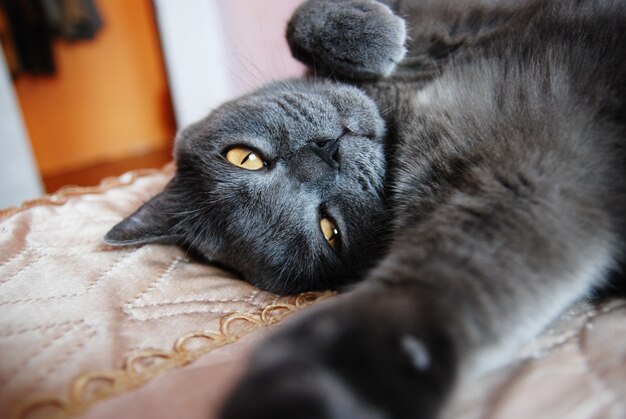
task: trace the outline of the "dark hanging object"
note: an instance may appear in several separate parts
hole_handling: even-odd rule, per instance
[[[55,35],[59,34],[61,28],[63,16],[61,2],[58,0],[40,0],[43,10],[45,14],[48,27],[51,33]]]
[[[21,71],[36,74],[43,74],[47,75],[54,74],[56,68],[52,51],[52,35],[49,30],[41,3],[37,0],[2,0],[1,4],[5,11],[10,28],[11,38],[14,43],[14,48],[17,52],[19,60],[19,67]]]
[[[16,51],[19,72],[42,75],[53,75],[56,69],[53,54],[52,44],[54,38],[58,36],[65,40],[73,41],[93,39],[104,23],[93,0],[0,0],[0,4],[6,15],[10,31],[10,36],[3,37],[3,41],[14,43],[8,48]]]
[[[95,5],[93,0],[56,0],[60,3],[61,19],[60,35],[67,40],[75,40],[92,39],[96,34],[102,25],[102,19]]]

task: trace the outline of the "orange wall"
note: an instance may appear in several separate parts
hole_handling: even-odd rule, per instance
[[[106,0],[96,2],[105,24],[94,40],[71,43],[57,41],[54,48],[58,74],[52,77],[19,76],[15,85],[38,164],[44,176],[143,153],[170,146],[175,129],[168,89],[161,54],[157,29],[150,0]]]

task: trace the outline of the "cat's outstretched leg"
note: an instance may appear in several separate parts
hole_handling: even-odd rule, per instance
[[[223,410],[222,419],[359,419],[426,418],[434,417],[448,393],[455,377],[456,357],[448,336],[433,327],[438,323],[434,307],[416,306],[410,295],[404,289],[390,290],[383,287],[342,297],[324,307],[311,311],[308,315],[289,325],[255,352],[246,376]]]
[[[404,20],[394,14],[390,8],[380,2],[372,0],[309,0],[297,9],[287,27],[287,39],[294,56],[309,66],[314,72],[329,75],[333,74],[345,78],[363,80],[387,76],[391,74],[406,53],[405,46],[406,30]]]

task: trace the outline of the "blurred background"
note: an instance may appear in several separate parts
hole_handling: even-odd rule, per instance
[[[290,56],[284,37],[285,25],[292,12],[302,0],[0,0],[0,152],[0,209],[68,185],[89,186],[98,184],[101,179],[139,168],[161,167],[171,160],[173,139],[177,131],[203,116],[223,102],[273,80],[301,75],[304,69]]]

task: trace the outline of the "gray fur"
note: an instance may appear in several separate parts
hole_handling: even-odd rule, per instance
[[[255,353],[250,370],[224,409],[223,418],[394,418],[435,417],[455,383],[495,366],[577,299],[606,284],[609,273],[623,263],[626,231],[626,3],[616,0],[445,1],[441,0],[308,0],[296,12],[286,32],[294,55],[310,66],[309,79],[276,84],[227,105],[185,131],[177,142],[178,173],[166,191],[113,229],[106,238],[115,245],[161,241],[181,243],[210,260],[236,267],[249,281],[267,289],[289,292],[349,283],[371,268],[354,290],[287,325]],[[223,163],[224,147],[239,141],[261,150],[274,165],[262,173],[243,173]],[[342,229],[342,252],[334,254],[325,244],[316,223],[327,205]],[[337,166],[309,148],[320,138],[340,139]],[[287,385],[302,375],[307,378],[301,386]]]

